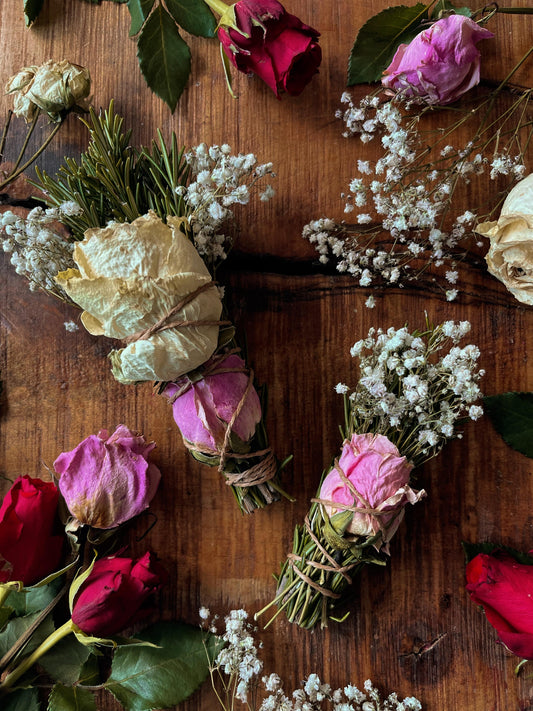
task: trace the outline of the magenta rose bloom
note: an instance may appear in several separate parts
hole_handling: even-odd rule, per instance
[[[72,621],[86,634],[101,637],[112,636],[132,624],[144,601],[166,581],[168,576],[165,570],[156,560],[154,555],[147,551],[137,562],[130,558],[108,557],[96,560],[90,574],[80,588],[74,600],[72,611]]]
[[[493,33],[481,27],[470,18],[460,15],[451,15],[435,22],[426,30],[417,35],[408,45],[402,43],[398,48],[390,65],[385,71],[382,80],[384,86],[403,93],[407,97],[420,97],[428,103],[444,105],[456,100],[480,81],[480,53],[476,46],[480,40],[494,37]]]
[[[156,443],[147,443],[142,435],[134,434],[125,425],[120,425],[110,437],[106,429],[83,440],[75,449],[61,454],[54,463],[55,470],[59,476],[59,488],[72,515],[82,523],[100,529],[107,529],[115,527],[139,514],[148,507],[157,489],[161,476],[158,468],[147,460],[147,456]]]
[[[408,482],[412,466],[399,452],[395,445],[384,436],[367,433],[353,435],[350,441],[345,442],[337,466],[333,467],[322,482],[319,498],[324,503],[328,516],[357,507],[345,531],[357,535],[370,537],[381,533],[381,538],[373,545],[379,550],[383,545],[386,552],[387,545],[399,526],[407,503],[415,503],[425,495],[425,491],[415,492],[409,487]],[[342,505],[335,508],[334,504]]]
[[[218,36],[226,54],[235,67],[242,72],[256,74],[269,86],[279,99],[282,91],[294,96],[299,95],[317,72],[321,61],[321,49],[317,42],[319,35],[317,31],[301,22],[296,16],[289,14],[277,0],[239,0],[234,6],[237,29],[222,26],[218,31]]]
[[[190,382],[186,377],[168,386],[163,393],[173,401],[173,415],[184,439],[205,453],[218,454],[222,449],[228,424],[235,414],[248,387],[249,377],[244,361],[238,355],[230,355],[219,363],[209,375],[209,370],[202,380]],[[239,413],[232,426],[232,434],[237,435],[245,444],[253,437],[257,424],[261,418],[261,405],[256,390],[251,386],[247,393]]]
[[[478,554],[468,564],[466,570],[466,589],[473,601],[483,606],[487,620],[497,631],[500,641],[514,654],[525,659],[533,659],[533,566],[521,564],[506,554]]]
[[[5,496],[0,509],[0,584],[12,581],[21,581],[27,586],[37,582],[56,570],[60,564],[64,540],[64,536],[55,534],[55,529],[60,530],[59,522],[57,518],[57,508],[59,493],[54,483],[24,476],[17,478]]]

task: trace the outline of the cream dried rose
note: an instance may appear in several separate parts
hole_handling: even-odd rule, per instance
[[[488,271],[501,281],[516,298],[523,303],[533,306],[533,174],[530,174],[512,189],[504,202],[499,219],[495,221],[482,223],[476,228],[476,232],[490,239],[490,249],[486,256]]]
[[[14,113],[28,121],[32,121],[39,109],[46,113],[54,120],[59,120],[61,112],[70,109],[75,105],[80,105],[89,94],[91,83],[89,71],[83,67],[64,60],[59,62],[49,60],[42,65],[25,67],[8,80],[5,90],[7,94],[13,94],[14,102]]]
[[[73,257],[79,269],[70,269],[57,275],[56,279],[72,300],[84,309],[81,319],[86,329],[93,335],[104,335],[118,339],[126,339],[153,326],[186,298],[200,288],[205,289],[172,315],[171,321],[210,322],[206,325],[195,324],[158,331],[146,339],[136,340],[110,354],[114,376],[119,382],[128,383],[151,380],[172,381],[206,362],[217,347],[220,317],[222,309],[220,296],[205,265],[193,245],[180,230],[181,219],[169,217],[166,225],[155,213],[151,212],[131,223],[113,223],[107,227],[87,230],[83,240],[75,246]]]

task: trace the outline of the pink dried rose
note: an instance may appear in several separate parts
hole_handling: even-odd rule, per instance
[[[251,386],[246,394],[249,383],[249,374],[243,361],[238,355],[230,355],[218,363],[210,373],[207,363],[207,373],[201,380],[191,381],[186,377],[167,386],[163,393],[173,401],[173,415],[184,439],[203,452],[209,454],[218,454],[222,449],[228,425],[240,405],[241,409],[231,428],[231,432],[246,444],[253,436],[257,425],[261,418],[261,404],[255,388]]]
[[[217,34],[226,54],[235,67],[242,72],[256,74],[272,89],[278,98],[283,91],[290,95],[299,95],[317,72],[322,58],[321,49],[318,43],[319,32],[305,24],[297,17],[287,12],[277,0],[240,0],[233,5],[237,28],[221,26]]]
[[[148,507],[158,487],[161,475],[159,469],[147,460],[147,456],[155,446],[154,442],[147,443],[142,435],[134,434],[124,425],[119,425],[111,437],[106,429],[83,440],[74,450],[62,453],[53,464],[59,478],[59,489],[71,514],[81,523],[100,529],[107,529],[115,527],[139,514]]]
[[[396,446],[383,435],[366,433],[353,435],[350,441],[345,442],[337,466],[333,467],[324,479],[320,492],[319,498],[325,505],[326,511],[330,517],[337,513],[354,507],[353,516],[345,530],[354,535],[371,537],[381,533],[381,537],[373,544],[378,550],[383,546],[387,552],[387,545],[396,531],[403,517],[405,504],[409,503],[414,504],[425,495],[425,491],[416,492],[409,487],[408,483],[412,466],[399,452]],[[339,508],[333,505],[340,504]]]
[[[462,15],[451,15],[435,22],[428,29],[421,32],[408,44],[401,44],[397,50],[391,63],[384,73],[382,84],[409,97],[419,97],[428,103],[444,105],[454,101],[480,82],[480,53],[476,46],[480,40],[494,37],[493,33],[482,27],[469,18]]]

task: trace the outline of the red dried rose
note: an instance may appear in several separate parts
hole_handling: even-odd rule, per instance
[[[256,74],[274,91],[279,99],[282,91],[294,96],[299,95],[317,72],[322,58],[321,49],[317,42],[319,33],[288,12],[277,0],[239,0],[234,6],[235,17],[238,30],[231,27],[221,27],[218,31],[218,36],[226,54],[235,67],[242,72]]]
[[[167,574],[165,570],[156,560],[152,553],[146,552],[137,562],[130,558],[106,557],[96,561],[90,574],[81,586],[74,601],[72,612],[72,620],[83,632],[94,636],[105,637],[113,635],[131,624],[145,600],[162,585],[166,582]]]
[[[27,475],[18,477],[4,498],[0,510],[0,584],[12,581],[21,581],[27,586],[40,581],[59,567],[64,540],[63,536],[54,534],[58,526],[57,511],[59,492],[53,483],[31,478]]]
[[[466,588],[472,600],[483,606],[487,620],[497,631],[500,641],[514,654],[525,659],[533,659],[533,565],[520,564],[513,558],[504,553],[497,553],[490,554],[479,553],[468,564],[466,570],[467,583]]]

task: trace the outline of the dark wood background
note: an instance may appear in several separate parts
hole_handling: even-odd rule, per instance
[[[0,414],[0,474],[11,480],[22,473],[45,478],[56,456],[101,428],[123,423],[156,441],[155,459],[164,475],[152,508],[159,521],[142,543],[131,543],[137,553],[147,545],[158,553],[172,574],[162,598],[161,617],[196,623],[201,604],[222,615],[239,606],[253,613],[270,600],[276,588],[271,576],[290,547],[294,525],[302,520],[321,473],[338,449],[343,400],[333,391],[337,381],[353,382],[356,373],[348,348],[372,326],[423,326],[425,311],[431,320],[468,319],[472,324],[471,340],[481,347],[485,394],[532,389],[533,310],[518,303],[474,260],[460,267],[461,296],[448,304],[439,289],[413,287],[376,294],[376,309],[364,308],[368,293],[349,278],[318,268],[314,250],[301,236],[302,225],[321,215],[342,218],[341,191],[346,189],[358,157],[376,158],[373,149],[341,137],[342,125],[333,117],[345,85],[346,61],[356,32],[365,20],[388,5],[384,0],[321,2],[287,0],[288,9],[322,32],[323,62],[320,73],[299,98],[278,100],[258,79],[235,76],[236,101],[226,91],[216,42],[192,38],[193,75],[174,115],[149,92],[139,73],[126,7],[105,2],[99,7],[75,0],[46,0],[42,16],[30,31],[24,27],[22,0],[4,0],[0,8],[0,78],[2,82],[24,65],[65,58],[89,67],[93,78],[93,105],[107,107],[110,98],[132,128],[134,144],[148,143],[159,126],[167,138],[173,130],[184,145],[228,142],[235,151],[254,152],[260,161],[275,162],[277,198],[266,204],[256,201],[239,216],[241,231],[233,262],[225,270],[230,306],[239,329],[247,335],[249,355],[259,381],[269,383],[268,429],[277,454],[295,454],[283,481],[297,503],[280,502],[251,516],[242,517],[217,472],[192,461],[186,452],[166,401],[153,395],[150,385],[126,387],[114,382],[106,356],[110,343],[84,332],[66,333],[64,322],[78,318],[78,312],[44,294],[32,294],[1,253],[0,330],[0,370],[4,386]],[[266,672],[279,671],[289,693],[312,671],[336,687],[372,679],[380,688],[418,697],[427,711],[525,711],[533,709],[533,684],[526,669],[518,679],[512,674],[516,660],[496,643],[496,634],[464,592],[464,562],[460,541],[493,541],[528,550],[533,542],[531,461],[506,447],[487,419],[467,425],[462,441],[456,441],[419,473],[429,498],[411,509],[391,545],[391,561],[387,569],[366,570],[355,583],[348,621],[311,634],[287,623],[282,617],[260,635]],[[498,38],[483,44],[483,77],[501,78],[529,46],[532,24],[527,18],[499,17],[490,25]],[[72,116],[40,164],[53,172],[64,155],[77,156],[87,143],[86,129]],[[208,684],[181,706],[184,711],[215,711],[218,707]],[[532,62],[521,71],[519,81],[531,86]],[[480,194],[464,193],[465,207],[478,203]],[[108,697],[98,707],[103,711],[119,708]],[[509,0],[509,5],[528,6],[530,0]],[[420,651],[424,644],[439,640],[428,652]],[[486,182],[481,197],[487,197],[492,186]]]

